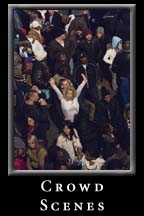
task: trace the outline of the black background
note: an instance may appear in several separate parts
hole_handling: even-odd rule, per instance
[[[108,175],[100,176],[86,175],[82,176],[70,175],[65,175],[57,176],[59,175],[31,176],[12,176],[7,174],[7,151],[4,157],[6,161],[2,167],[1,165],[1,173],[5,174],[4,179],[2,176],[1,180],[5,180],[1,184],[1,189],[3,189],[2,197],[1,210],[5,209],[5,215],[10,209],[11,215],[25,215],[29,216],[34,215],[42,216],[49,215],[57,215],[61,216],[66,215],[91,215],[95,216],[108,215],[114,216],[119,215],[123,215],[125,216],[130,214],[130,211],[134,211],[138,209],[137,201],[138,203],[138,198],[136,194],[141,187],[141,183],[136,181],[137,176],[135,175],[124,176],[118,175],[106,176]],[[40,199],[48,199],[48,202],[71,202],[69,203],[78,202],[95,202],[96,204],[99,202],[104,202],[105,210],[101,212],[96,211],[90,212],[83,211],[81,212],[73,212],[73,209],[69,212],[53,212],[49,210],[45,212],[40,211]],[[74,183],[78,188],[78,183],[89,183],[93,186],[94,183],[99,183],[103,184],[104,190],[98,193],[91,190],[89,192],[85,192],[81,193],[79,189],[72,193],[66,191],[57,193],[54,191],[46,193],[41,190],[41,182],[47,179],[50,180],[54,183],[62,183],[64,187],[69,183]],[[3,50],[6,50],[6,57],[1,58],[2,62],[5,59],[7,62],[7,48],[3,42],[4,47]],[[3,22],[3,29],[5,29],[5,35],[7,30],[7,21]],[[7,136],[2,136],[4,139],[1,144],[6,146]],[[5,86],[1,85],[2,89],[6,89],[7,79],[7,75],[4,83]],[[7,131],[3,124],[2,131]],[[4,16],[4,11],[2,11],[2,15],[6,18],[6,12]],[[19,3],[14,1],[8,3]],[[26,1],[19,1],[22,3],[26,3]],[[7,104],[7,93],[5,97]],[[6,208],[4,206],[4,204],[8,204]],[[7,45],[7,40],[6,35],[5,38]],[[108,1],[103,2],[108,4]],[[5,69],[5,76],[6,74],[6,67]],[[46,2],[50,4],[50,1]],[[134,3],[132,0],[130,3]],[[3,92],[4,94],[8,92]],[[140,137],[138,136],[138,137],[140,141]],[[4,33],[0,35],[4,35]]]

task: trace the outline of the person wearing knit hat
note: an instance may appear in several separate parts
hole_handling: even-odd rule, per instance
[[[104,28],[100,26],[96,28],[98,29],[96,30],[97,34],[104,34]]]
[[[84,35],[87,41],[90,42],[92,39],[92,31],[90,29],[86,29],[84,33]]]

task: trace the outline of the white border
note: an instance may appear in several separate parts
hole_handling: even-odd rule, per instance
[[[136,142],[135,125],[136,121],[135,116],[136,111],[135,100],[136,96],[135,75],[135,66],[136,62],[135,61],[136,54],[135,37],[136,39],[135,30],[136,4],[79,4],[53,4],[55,5],[49,4],[8,4],[8,175],[36,175],[40,176],[49,175],[65,175],[69,176],[74,174],[82,176],[93,175],[101,176],[106,175],[136,175]],[[131,66],[130,87],[130,95],[131,117],[131,124],[132,126],[130,134],[130,170],[121,170],[117,171],[113,170],[109,171],[110,170],[99,170],[93,171],[73,170],[75,171],[69,170],[65,171],[47,170],[38,170],[14,171],[12,168],[12,142],[13,138],[12,134],[13,126],[13,114],[12,116],[13,110],[13,82],[12,69],[11,71],[13,61],[11,57],[13,49],[12,45],[13,43],[11,35],[13,23],[11,18],[12,16],[12,10],[15,8],[42,8],[65,9],[74,8],[78,9],[85,8],[83,9],[97,8],[130,9],[130,33],[131,55],[131,63],[130,68]]]

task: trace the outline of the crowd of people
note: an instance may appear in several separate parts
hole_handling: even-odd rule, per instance
[[[13,9],[13,35],[14,47],[13,51],[14,103],[14,131],[13,154],[13,169],[16,170],[130,170],[130,11],[125,9],[104,9],[74,10],[20,9]],[[54,124],[59,134],[54,133],[54,138],[52,143],[51,141],[50,130],[51,132]]]

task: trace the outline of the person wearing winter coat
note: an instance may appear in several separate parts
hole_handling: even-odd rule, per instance
[[[96,104],[98,100],[97,89],[98,74],[97,71],[96,66],[88,61],[88,58],[86,53],[81,53],[79,59],[80,59],[80,63],[75,67],[73,75],[74,76],[74,80],[76,83],[76,85],[78,85],[80,84],[82,80],[81,73],[82,73],[86,76],[87,80],[87,84],[86,87],[82,93],[83,97],[85,97],[93,103]]]
[[[74,128],[73,127],[70,121],[64,121],[62,128],[62,131],[60,135],[57,140],[57,144],[56,145],[61,148],[65,150],[66,150],[66,151],[69,155],[72,161],[72,163],[76,162],[77,161],[79,157],[77,156],[80,156],[80,152],[82,152],[82,145],[81,143],[76,129]]]
[[[119,133],[119,131],[122,125],[122,112],[119,101],[118,100],[116,97],[113,97],[111,96],[109,91],[104,87],[103,86],[101,90],[102,92],[102,99],[99,103],[97,107],[96,113],[95,114],[95,118],[98,125],[101,126],[106,123],[110,123],[113,126],[115,133]]]
[[[124,45],[124,49],[116,55],[116,56],[113,62],[112,66],[112,70],[117,76],[119,89],[119,93],[121,97],[123,104],[125,105],[129,104],[130,100],[130,43],[129,41],[125,41]]]
[[[26,160],[27,165],[27,169],[30,170],[44,170],[45,163],[45,159],[47,155],[47,150],[41,145],[40,145],[38,140],[36,136],[32,135],[29,135],[27,139],[28,146],[27,153],[27,162]]]
[[[47,81],[50,77],[51,75],[49,71],[49,67],[48,67],[46,59],[47,55],[47,53],[44,49],[42,45],[32,36],[28,35],[27,38],[26,45],[25,47],[21,46],[20,49],[20,55],[23,57],[27,58],[28,56],[28,50],[32,50],[31,51],[33,55],[32,62],[33,62],[32,75],[32,83],[42,89],[43,87],[44,89],[47,84]]]
[[[115,58],[119,51],[120,52],[122,49],[122,39],[116,36],[113,36],[112,41],[112,48],[108,49],[103,59],[105,63],[106,63],[110,65],[110,70],[112,73],[112,87],[114,91],[117,91],[118,86],[117,85],[117,80],[116,73],[113,72],[112,67],[113,62]]]

